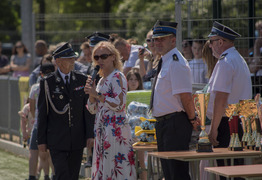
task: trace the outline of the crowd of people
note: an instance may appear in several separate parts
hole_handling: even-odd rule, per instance
[[[81,44],[79,57],[69,42],[62,42],[54,46],[48,46],[45,41],[39,40],[35,42],[36,60],[32,60],[29,52],[21,41],[16,42],[10,61],[5,55],[0,55],[0,74],[6,74],[12,72],[13,77],[29,76],[30,91],[27,104],[19,113],[21,117],[21,128],[24,141],[29,141],[29,180],[37,179],[43,168],[45,180],[51,179],[60,180],[78,180],[80,167],[83,156],[83,149],[87,146],[89,157],[89,164],[92,168],[91,179],[136,179],[135,159],[131,131],[125,111],[127,91],[142,90],[146,87],[152,90],[149,108],[156,122],[157,151],[177,151],[194,149],[199,135],[198,129],[200,121],[195,112],[195,108],[192,96],[192,84],[196,83],[207,84],[201,93],[210,93],[206,124],[210,141],[215,148],[221,148],[228,147],[230,138],[228,120],[224,113],[227,105],[237,103],[240,99],[252,99],[252,88],[250,71],[245,59],[238,52],[234,46],[234,40],[241,36],[228,26],[215,22],[207,38],[200,37],[183,39],[181,52],[177,49],[176,38],[177,22],[157,21],[153,27],[145,36],[146,46],[139,45],[132,39],[127,40],[116,34],[109,35],[97,32],[86,37],[86,41]],[[194,179],[194,165],[178,160],[167,160],[161,159],[161,166],[166,180],[181,180]],[[200,166],[201,179],[208,179],[202,168],[209,162],[201,161]],[[144,153],[139,155],[140,164],[144,169],[145,163]],[[139,179],[146,179],[146,173],[139,173]],[[255,47],[255,55],[259,54],[260,49]],[[224,162],[217,160],[217,165],[222,166]],[[30,67],[33,62],[34,70],[30,73]],[[50,178],[49,173],[50,166],[52,171]],[[236,163],[243,164],[241,160]],[[259,44],[259,38],[255,44]],[[150,83],[149,87],[144,83]]]

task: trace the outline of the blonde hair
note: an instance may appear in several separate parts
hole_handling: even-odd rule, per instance
[[[218,60],[218,59],[214,57],[212,53],[212,49],[209,47],[210,43],[209,39],[204,45],[202,51],[202,57],[204,61],[207,65],[207,67],[208,71],[206,76],[208,77],[206,78],[210,78],[214,69],[215,66]]]
[[[94,66],[98,65],[98,63],[94,58],[94,53],[95,53],[97,49],[102,48],[104,48],[110,51],[112,55],[116,56],[115,57],[115,61],[114,59],[113,64],[115,68],[116,69],[117,69],[122,72],[123,70],[123,66],[121,60],[119,51],[118,51],[112,43],[104,41],[102,41],[100,42],[95,46],[93,50],[92,55],[93,66],[96,67]],[[98,74],[103,77],[104,76],[101,70],[99,70]]]

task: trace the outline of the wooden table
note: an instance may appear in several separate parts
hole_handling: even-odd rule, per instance
[[[255,158],[260,157],[262,156],[262,152],[260,151],[247,150],[245,149],[242,151],[230,151],[226,148],[214,148],[213,151],[215,152],[206,152],[186,151],[179,151],[159,152],[152,152],[148,153],[148,165],[151,164],[149,156],[166,159],[173,159],[183,161],[198,161],[203,160],[222,159],[231,159],[231,166],[235,164],[232,163],[234,163],[233,159],[238,158]],[[150,178],[151,170],[149,165],[148,168],[148,179]],[[198,178],[199,176],[199,171],[197,173]],[[214,176],[211,177],[214,178]]]
[[[135,145],[137,146],[133,146],[133,148],[135,152],[136,157],[135,158],[135,165],[137,176],[138,178],[138,174],[142,171],[147,171],[147,169],[145,169],[139,168],[138,163],[138,152],[141,151],[148,151],[152,152],[153,151],[157,151],[157,145]],[[150,161],[151,163],[151,160]]]
[[[205,170],[212,173],[223,176],[229,178],[239,177],[244,178],[248,180],[255,179],[262,179],[262,164],[257,164],[255,165],[246,165],[232,166],[214,167],[206,167]]]

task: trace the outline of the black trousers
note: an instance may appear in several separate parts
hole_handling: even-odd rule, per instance
[[[192,126],[188,119],[188,118],[185,112],[177,112],[172,114],[169,118],[156,122],[156,131],[158,151],[174,151],[189,150],[189,143],[191,138],[192,130]],[[161,159],[161,163],[164,175],[166,180],[190,180],[189,170],[189,166],[188,162],[181,161],[175,160],[169,160]]]
[[[78,180],[79,178],[79,172],[80,170],[83,153],[83,149],[80,150],[71,151],[67,151],[51,150],[50,149],[50,153],[54,167],[55,171],[55,180]]]
[[[219,145],[214,147],[215,148],[226,148],[229,146],[230,140],[230,131],[228,122],[229,118],[227,117],[223,117],[220,123],[218,128],[218,132],[217,141],[219,141]],[[239,140],[241,141],[243,134],[243,130],[241,124],[240,125],[241,120],[239,118],[238,125],[238,130]],[[234,165],[243,165],[244,163],[244,159],[234,159]],[[220,166],[225,166],[225,164],[224,160],[220,159],[222,160],[217,160],[217,165]],[[226,178],[222,176],[220,176],[220,180],[226,180]],[[230,159],[227,159],[227,164],[230,165]],[[236,180],[242,180],[242,178],[233,178]]]

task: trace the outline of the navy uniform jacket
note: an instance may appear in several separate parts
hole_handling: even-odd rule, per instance
[[[86,107],[88,96],[84,92],[84,88],[86,81],[87,77],[83,74],[75,71],[71,71],[70,82],[70,88],[69,93],[65,86],[65,84],[59,72],[57,71],[40,81],[40,92],[38,102],[38,144],[47,144],[48,149],[68,151],[83,149],[86,145],[86,140],[89,138],[93,138],[94,134],[93,127],[94,129],[94,122],[95,116],[90,114]],[[49,89],[51,104],[46,95],[45,90],[45,81],[47,82]],[[71,118],[69,118],[69,109],[63,114],[59,114],[69,102],[70,108],[70,114]]]

